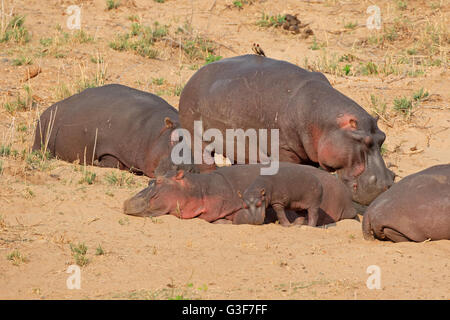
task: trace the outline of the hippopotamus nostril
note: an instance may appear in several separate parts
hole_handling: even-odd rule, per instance
[[[373,175],[369,177],[369,184],[375,184],[377,181],[377,177],[374,175]]]

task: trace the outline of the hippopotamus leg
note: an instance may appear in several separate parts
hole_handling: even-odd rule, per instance
[[[383,230],[385,237],[386,238],[394,242],[406,242],[411,241],[411,240],[401,233],[393,229],[386,227]]]
[[[308,225],[314,227],[318,224],[317,223],[319,216],[319,206],[316,206],[308,208]]]
[[[115,157],[111,155],[103,155],[105,156],[101,156],[99,160],[94,162],[97,165],[101,167],[112,168],[118,168],[122,170],[126,168],[126,167],[120,160]]]
[[[273,204],[272,207],[275,211],[276,212],[279,223],[283,226],[290,226],[291,224],[287,216],[283,206],[279,204]]]

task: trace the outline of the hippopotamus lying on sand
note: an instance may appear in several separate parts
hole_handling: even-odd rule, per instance
[[[435,240],[450,239],[450,164],[434,166],[404,178],[374,200],[365,213],[362,225],[364,238],[368,240],[374,238],[382,240],[389,240],[395,242],[411,241],[420,242],[427,240]]]
[[[139,216],[157,216],[167,214],[171,214],[185,219],[198,217],[210,222],[226,219],[236,224],[262,224],[267,217],[273,217],[273,214],[266,216],[259,214],[253,214],[243,208],[243,200],[239,197],[260,175],[261,163],[252,165],[239,165],[220,168],[214,171],[207,173],[196,174],[180,171],[169,173],[165,176],[160,176],[150,182],[149,186],[133,197],[124,202],[124,213]],[[323,192],[317,225],[329,224],[344,219],[353,219],[356,215],[356,211],[352,205],[351,193],[340,180],[325,171],[309,166],[296,165],[287,163],[280,163],[280,169],[293,166],[307,174],[312,179],[316,178],[320,181]],[[289,186],[294,190],[297,185],[310,183],[306,180]]]
[[[164,100],[155,95],[117,84],[112,84],[100,87],[87,89],[62,101],[56,103],[43,112],[37,124],[33,150],[47,150],[54,156],[64,160],[72,162],[78,160],[82,163],[98,165],[104,167],[117,167],[154,177],[156,168],[160,165],[167,170],[172,167],[169,157],[173,144],[179,140],[171,133],[178,125],[178,112]]]

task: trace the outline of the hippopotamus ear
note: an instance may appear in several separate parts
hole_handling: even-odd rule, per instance
[[[358,124],[356,117],[352,115],[346,114],[341,116],[337,118],[337,120],[339,127],[346,130],[357,130]]]
[[[173,146],[180,141],[180,136],[177,130],[173,130],[170,137],[170,144]]]
[[[265,190],[263,187],[260,191],[261,196],[264,196],[265,194]]]
[[[174,123],[173,122],[169,117],[165,117],[164,121],[166,128],[170,129],[174,127]]]
[[[179,169],[176,174],[175,178],[176,180],[180,180],[184,178],[184,174],[185,174],[184,170],[180,169]]]
[[[241,198],[243,197],[241,192],[238,190],[237,193],[240,199]]]

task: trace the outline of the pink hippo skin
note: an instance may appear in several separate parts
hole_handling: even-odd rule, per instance
[[[248,210],[243,210],[243,202],[239,195],[245,191],[260,175],[261,163],[252,165],[238,165],[227,167],[223,167],[208,173],[195,174],[182,171],[174,171],[150,181],[149,186],[124,203],[124,213],[139,216],[155,216],[170,214],[186,219],[197,217],[212,222],[228,220],[236,224],[246,223],[251,224],[261,224],[265,222],[273,222],[275,214],[271,208],[265,213],[252,213]],[[313,175],[319,180],[323,190],[323,194],[318,216],[317,225],[329,224],[344,219],[351,219],[356,216],[356,212],[352,205],[351,193],[339,179],[324,171],[310,166],[298,165],[287,163],[280,163],[280,168],[286,168],[293,167],[297,170],[304,171],[308,175]],[[298,181],[291,187],[295,190],[302,181]],[[310,180],[317,181],[313,176]]]

